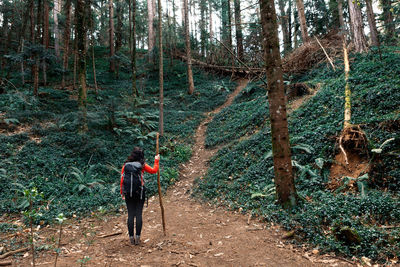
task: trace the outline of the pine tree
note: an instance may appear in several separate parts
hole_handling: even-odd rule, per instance
[[[278,201],[282,206],[287,207],[296,205],[297,199],[296,191],[294,185],[294,181],[292,168],[291,157],[286,109],[286,97],[284,92],[283,73],[281,65],[281,61],[279,48],[278,27],[276,17],[275,5],[273,0],[260,0],[262,26],[264,41],[264,53],[268,83],[268,99],[270,112],[271,130],[276,191]]]

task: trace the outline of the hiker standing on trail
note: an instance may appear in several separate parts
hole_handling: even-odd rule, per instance
[[[121,172],[120,192],[127,205],[128,215],[127,225],[128,227],[129,237],[131,244],[140,245],[140,237],[142,226],[142,215],[145,199],[145,191],[143,175],[145,172],[153,174],[157,172],[159,168],[159,164],[160,154],[156,155],[153,168],[145,163],[144,153],[143,149],[139,147],[135,147],[123,165]],[[136,237],[134,234],[134,220],[136,217]]]

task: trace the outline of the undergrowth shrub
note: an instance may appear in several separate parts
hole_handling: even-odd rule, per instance
[[[306,241],[324,252],[336,251],[339,255],[353,256],[365,256],[375,260],[385,262],[387,258],[395,258],[400,256],[399,241],[399,232],[397,228],[381,226],[397,226],[400,222],[399,180],[400,176],[399,110],[400,102],[400,55],[388,49],[383,49],[382,60],[374,53],[353,55],[349,84],[352,91],[352,122],[360,124],[368,138],[370,150],[379,148],[386,140],[394,139],[383,148],[381,154],[371,155],[372,169],[368,175],[363,192],[332,192],[325,188],[329,180],[330,167],[337,151],[336,141],[343,127],[344,101],[344,81],[343,66],[338,61],[336,72],[326,67],[315,69],[300,77],[293,78],[292,82],[322,83],[322,87],[316,95],[290,115],[289,123],[296,188],[300,199],[299,205],[291,210],[284,210],[275,203],[274,190],[274,180],[270,128],[268,120],[255,125],[250,125],[243,122],[250,116],[249,111],[257,112],[266,106],[252,106],[266,90],[255,84],[248,85],[249,96],[237,98],[232,107],[223,110],[209,125],[207,140],[209,146],[227,143],[210,162],[210,168],[205,178],[197,180],[196,194],[219,205],[224,205],[232,209],[240,209],[262,217],[267,221],[280,223],[286,230],[295,230],[294,244]],[[336,229],[347,228],[360,236],[360,242],[350,243],[339,236]],[[243,138],[248,131],[256,126],[260,129],[250,136]]]
[[[132,150],[134,146],[143,146],[147,163],[152,165],[155,152],[155,133],[158,128],[158,70],[150,71],[143,63],[139,73],[138,85],[140,97],[136,99],[132,98],[132,93],[129,69],[121,68],[118,79],[108,72],[107,56],[96,58],[97,76],[99,90],[97,94],[89,88],[88,95],[87,117],[89,131],[79,132],[79,117],[76,91],[39,87],[40,97],[33,97],[30,89],[26,88],[8,91],[0,96],[0,124],[3,116],[9,124],[0,135],[0,213],[17,213],[21,211],[19,207],[20,198],[13,183],[31,185],[44,193],[43,198],[44,204],[40,221],[49,222],[62,212],[67,218],[73,214],[84,215],[96,210],[100,206],[117,211],[122,203],[119,193],[120,171],[123,163]],[[165,68],[164,103],[164,135],[160,139],[161,167],[161,179],[164,190],[178,179],[178,170],[179,164],[190,159],[191,152],[190,144],[196,129],[203,117],[203,113],[214,109],[225,101],[234,84],[227,79],[210,75],[198,70],[194,70],[196,89],[194,95],[188,95],[186,85],[186,65],[181,62],[174,62],[173,68]],[[156,175],[145,174],[147,193],[151,196],[157,192]],[[96,56],[107,53],[104,48],[95,47]],[[89,86],[93,81],[92,72],[88,71]]]

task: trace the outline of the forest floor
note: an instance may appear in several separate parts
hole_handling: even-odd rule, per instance
[[[76,219],[68,220],[62,232],[61,252],[56,266],[244,266],[351,266],[350,262],[331,255],[320,255],[317,249],[311,250],[285,243],[284,238],[286,233],[277,225],[267,225],[260,220],[237,212],[228,211],[197,200],[191,197],[194,180],[205,175],[209,160],[218,149],[209,150],[204,148],[205,132],[208,124],[216,113],[225,107],[231,104],[236,95],[246,86],[248,80],[240,80],[236,89],[229,97],[225,104],[208,114],[197,129],[191,160],[181,166],[180,180],[166,192],[163,197],[166,219],[166,236],[163,235],[158,197],[150,197],[148,206],[144,208],[143,220],[142,243],[139,247],[131,245],[128,238],[126,224],[127,215],[125,207],[121,205],[120,214],[96,215],[80,220]],[[52,249],[38,253],[36,262],[37,266],[54,266],[55,253]],[[51,240],[54,244],[59,237],[55,226],[43,227],[38,231],[39,237],[44,242]],[[30,266],[31,254],[27,251],[23,257],[15,258],[14,266]],[[105,234],[116,234],[105,238]]]

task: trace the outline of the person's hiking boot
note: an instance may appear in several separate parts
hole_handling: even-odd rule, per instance
[[[136,235],[135,241],[135,245],[140,245],[140,236],[138,235]]]
[[[135,240],[134,236],[130,236],[129,239],[130,239],[130,243],[133,245],[135,245]]]

